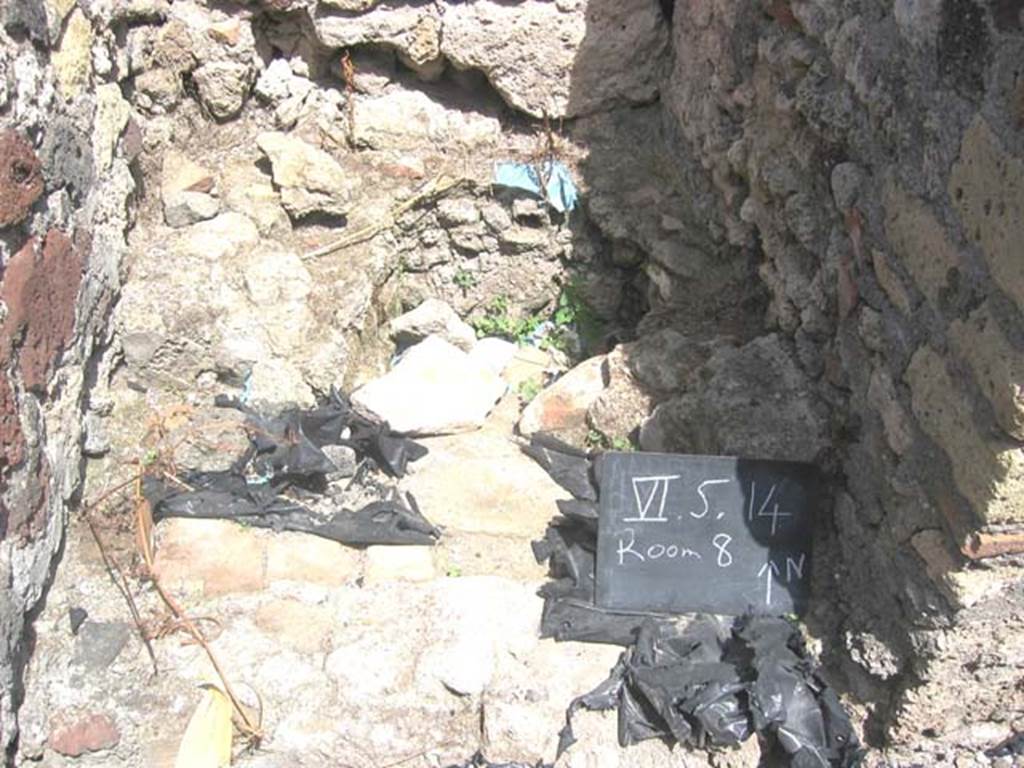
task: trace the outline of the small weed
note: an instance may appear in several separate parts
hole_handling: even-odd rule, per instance
[[[455,564],[451,564],[446,570],[446,576],[454,578],[461,577],[462,575],[462,571],[461,567]]]
[[[549,316],[533,314],[522,317],[513,317],[509,311],[509,298],[504,295],[496,297],[486,309],[484,315],[472,322],[478,337],[497,336],[522,344],[528,342],[540,326],[545,325],[545,332],[539,342],[540,349],[561,351],[571,358],[579,358],[598,347],[604,332],[604,325],[583,299],[578,282],[574,280],[563,286],[553,313]],[[456,273],[455,282],[461,286],[466,277],[460,278],[460,273]]]
[[[477,285],[477,276],[472,272],[463,268],[459,268],[454,275],[453,282],[461,289],[464,294]]]
[[[513,317],[509,313],[508,297],[503,295],[495,298],[487,308],[483,317],[477,318],[472,324],[477,333],[478,337],[494,336],[504,338],[522,344],[526,341],[543,320],[539,315],[532,315],[525,317]]]
[[[612,437],[610,438],[599,430],[591,428],[588,432],[584,442],[589,449],[610,450],[621,452],[632,452],[636,451],[636,447],[628,437]]]
[[[616,437],[611,439],[611,449],[620,452],[633,452],[637,450],[636,447],[630,439],[626,437]]]
[[[553,319],[557,329],[572,329],[577,337],[580,346],[584,352],[597,348],[605,332],[604,324],[584,299],[581,284],[578,279],[573,279],[563,286],[559,296],[558,303]]]
[[[517,390],[517,395],[524,404],[528,404],[538,395],[542,388],[541,383],[534,379],[527,379],[519,383]]]
[[[595,429],[590,429],[585,437],[584,442],[587,448],[594,449],[600,449],[605,450],[608,448],[609,444],[608,438],[601,432]]]

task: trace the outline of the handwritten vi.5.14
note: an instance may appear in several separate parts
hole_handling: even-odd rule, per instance
[[[803,610],[808,596],[811,508],[816,492],[816,473],[810,465],[718,457],[653,454],[606,454],[599,465],[600,497],[597,596],[599,604],[611,608],[675,612],[704,611],[739,614],[744,612],[781,613]]]

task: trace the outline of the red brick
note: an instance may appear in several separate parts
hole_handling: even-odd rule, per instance
[[[81,261],[69,238],[58,230],[50,230],[39,253],[35,239],[29,241],[9,262],[4,273],[0,294],[8,308],[8,315],[0,336],[0,359],[9,358],[13,347],[17,345],[17,357],[24,385],[28,389],[44,393],[53,363],[71,339],[74,329],[76,301],[82,277]]]
[[[15,132],[9,130],[0,132],[0,227],[6,227],[25,219],[31,207],[43,192],[43,181],[40,162],[31,145]]]
[[[49,749],[69,757],[78,757],[88,752],[96,752],[112,748],[119,743],[120,734],[114,722],[108,715],[100,713],[93,713],[57,723],[51,732],[48,741]]]

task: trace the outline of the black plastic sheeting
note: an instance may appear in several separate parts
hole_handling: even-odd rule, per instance
[[[559,740],[558,755],[574,743],[572,716],[581,708],[595,710],[618,709],[618,737],[623,747],[651,738],[669,739],[699,748],[735,746],[757,733],[773,753],[772,765],[788,765],[797,768],[826,768],[854,766],[860,758],[860,743],[836,695],[814,671],[798,631],[785,620],[771,617],[746,617],[731,626],[716,618],[700,617],[681,630],[674,623],[649,619],[639,629],[636,641],[622,655],[606,681],[570,704]]]
[[[1017,733],[1009,739],[997,746],[990,749],[985,752],[986,756],[992,758],[1024,756],[1024,733]]]
[[[322,449],[326,445],[352,446],[361,464],[353,481],[360,481],[375,467],[392,477],[402,477],[409,463],[426,455],[426,449],[416,442],[391,432],[386,423],[377,422],[355,412],[346,398],[335,390],[324,404],[309,410],[290,409],[275,418],[265,418],[249,411],[232,399],[218,399],[218,405],[238,408],[244,412],[251,445],[245,455],[227,471],[189,473],[177,483],[148,477],[143,487],[156,521],[169,517],[227,519],[257,527],[304,532],[356,546],[383,544],[433,545],[440,533],[422,514],[411,494],[400,495],[393,489],[382,490],[385,496],[354,511],[341,509],[324,516],[314,511],[326,487],[326,475],[336,469]]]
[[[479,751],[470,760],[458,765],[451,765],[446,768],[553,768],[551,764],[545,763],[539,761],[535,764],[517,763],[496,763],[488,761]]]
[[[633,640],[639,627],[647,617],[641,614],[603,609],[595,606],[595,573],[598,517],[598,488],[595,476],[596,457],[551,437],[542,433],[534,436],[530,444],[523,447],[524,452],[539,463],[558,484],[577,498],[557,502],[561,515],[553,520],[542,540],[533,542],[533,552],[538,563],[548,562],[550,581],[541,587],[540,595],[545,599],[540,628],[540,636],[561,641],[578,641],[627,645]]]
[[[551,580],[539,590],[545,601],[541,624],[542,637],[621,645],[627,647],[607,680],[569,705],[559,741],[558,755],[575,743],[571,717],[580,709],[618,709],[619,742],[624,747],[653,737],[704,748],[736,745],[757,733],[772,764],[800,768],[849,768],[859,763],[862,751],[850,720],[837,697],[812,666],[799,631],[785,619],[770,617],[719,618],[702,616],[683,626],[679,617],[609,611],[594,605],[600,457],[582,452],[546,435],[537,435],[524,450],[577,498],[559,503],[560,515],[552,521],[543,539],[532,544],[538,563],[548,562]]]

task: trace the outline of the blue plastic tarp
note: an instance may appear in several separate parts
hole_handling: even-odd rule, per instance
[[[564,164],[558,161],[550,161],[543,165],[543,172],[547,180],[546,188],[542,188],[542,181],[538,174],[537,168],[527,163],[505,162],[495,164],[494,185],[525,190],[545,199],[556,210],[563,213],[573,210],[578,200],[578,193],[569,171]]]

